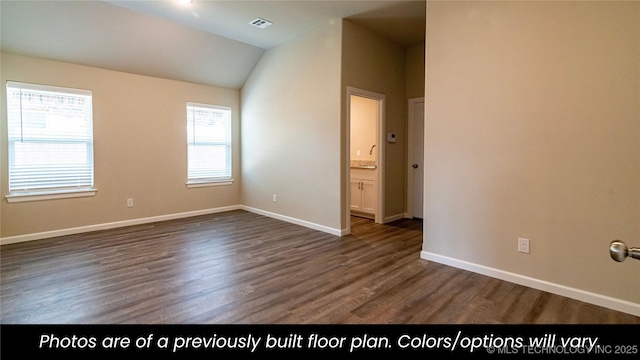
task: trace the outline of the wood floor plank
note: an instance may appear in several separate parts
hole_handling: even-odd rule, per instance
[[[422,243],[422,221],[405,219],[382,225],[366,219],[352,217],[352,235],[339,237],[243,211],[228,212],[2,246],[0,250],[0,322],[7,324],[23,323],[132,324],[216,324],[303,323],[341,324],[402,323],[640,323],[637,317],[420,259]]]

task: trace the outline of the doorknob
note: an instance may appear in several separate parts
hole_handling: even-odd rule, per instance
[[[417,169],[419,167],[418,164],[414,164],[411,166],[415,169]]]
[[[613,260],[620,262],[625,261],[626,257],[630,256],[635,259],[640,259],[640,248],[628,248],[625,243],[619,240],[613,240],[610,245],[610,254]]]

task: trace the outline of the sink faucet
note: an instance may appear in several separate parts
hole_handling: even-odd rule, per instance
[[[371,148],[369,152],[370,155],[372,155],[373,149],[376,145],[374,144]]]

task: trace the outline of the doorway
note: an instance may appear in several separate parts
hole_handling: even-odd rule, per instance
[[[384,217],[384,151],[385,95],[347,86],[346,111],[347,117],[346,132],[346,195],[347,233],[351,233],[351,215],[373,219],[375,223],[382,224]]]
[[[408,153],[407,196],[407,217],[423,219],[423,214],[424,198],[423,194],[424,190],[424,97],[409,99],[408,115]]]

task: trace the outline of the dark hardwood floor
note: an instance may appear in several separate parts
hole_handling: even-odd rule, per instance
[[[404,323],[440,324],[445,323],[592,323],[640,323],[640,318],[570,299],[420,259],[422,222],[414,220],[403,220],[380,226],[367,219],[353,218],[352,235],[342,238],[243,211],[224,213],[2,246],[0,250],[0,303],[2,323],[50,323],[99,324],[103,323],[186,324],[215,323],[230,324],[291,323],[360,323],[371,324]]]

